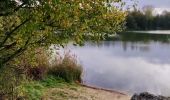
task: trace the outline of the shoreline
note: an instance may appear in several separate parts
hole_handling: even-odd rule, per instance
[[[113,90],[105,89],[92,86],[82,84],[78,83],[74,84],[76,85],[65,85],[61,87],[48,88],[46,92],[45,92],[42,100],[131,100],[131,98],[132,96],[125,93]]]
[[[132,96],[127,93],[121,91],[108,89],[95,86],[92,86],[84,84],[80,84],[81,86],[93,89],[98,90],[106,91],[107,92],[114,93],[122,95],[130,96]]]

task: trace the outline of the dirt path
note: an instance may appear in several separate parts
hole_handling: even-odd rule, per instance
[[[45,94],[43,98],[43,100],[130,100],[130,96],[117,92],[111,91],[107,91],[100,89],[93,88],[84,86],[67,86],[69,87],[56,88],[52,88],[48,90]]]

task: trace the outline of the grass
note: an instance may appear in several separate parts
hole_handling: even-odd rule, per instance
[[[26,94],[26,98],[29,100],[40,100],[43,94],[43,92],[45,89],[45,87],[41,84],[37,82],[32,82],[32,83],[24,85],[24,89]]]
[[[48,76],[44,79],[40,81],[32,81],[23,85],[23,89],[25,93],[27,99],[30,100],[38,100],[42,99],[42,97],[47,90],[49,89],[56,88],[61,88],[66,87],[73,86],[73,87],[77,85],[74,83],[68,83],[64,80],[60,78],[53,76],[49,75],[51,76]],[[58,95],[62,95],[60,96],[64,97],[64,94],[60,93],[56,94]]]
[[[76,56],[72,54],[68,51],[66,52],[65,52],[63,57],[59,55],[55,58],[57,59],[54,59],[53,63],[50,69],[49,70],[49,74],[59,77],[63,78],[65,81],[70,82],[74,82],[76,81],[81,82],[82,67],[77,61],[77,60]]]
[[[26,95],[26,98],[30,100],[37,100],[41,99],[41,98],[43,95],[45,90],[51,87],[51,88],[56,86],[60,86],[61,81],[57,81],[60,80],[51,76],[41,81],[33,81],[29,83],[24,84],[23,87],[25,91]]]

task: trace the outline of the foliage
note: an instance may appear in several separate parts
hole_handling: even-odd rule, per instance
[[[39,80],[43,78],[47,73],[49,66],[50,62],[49,64],[49,60],[50,58],[49,57],[50,53],[48,52],[43,48],[35,48],[37,49],[33,49],[35,50],[31,52],[26,52],[21,55],[20,56],[15,58],[16,59],[10,62],[10,63],[18,67],[23,70],[24,75],[29,79]],[[30,59],[31,58],[33,59]]]
[[[127,22],[126,27],[127,25],[127,30],[161,30],[159,29],[164,30],[169,30],[170,28],[170,12],[165,11],[161,14],[159,15],[155,15],[153,14],[154,8],[151,6],[148,6],[144,7],[143,11],[138,10],[136,9],[133,11],[128,12],[127,20],[126,20]]]
[[[25,77],[22,73],[24,72],[21,69],[10,65],[7,66],[9,67],[4,67],[4,68],[0,70],[0,98],[1,100],[5,100],[8,99],[13,100],[19,97],[19,95],[22,95],[22,92],[20,92],[21,88],[19,87],[21,83],[22,85],[23,81],[24,83]]]
[[[124,25],[126,13],[120,9],[125,5],[121,0],[97,0],[93,1],[89,0],[4,0],[0,2],[0,65],[2,66],[11,60],[20,55],[25,51],[29,49],[30,52],[34,50],[35,48],[44,46],[48,48],[52,44],[62,45],[66,43],[71,40],[76,43],[81,44],[84,40],[83,36],[85,36],[89,34],[93,34],[94,39],[100,39],[97,37],[104,33],[113,34],[118,31],[121,31]],[[114,6],[116,5],[122,5],[120,6]]]
[[[64,79],[68,82],[78,81],[81,82],[82,67],[77,61],[77,60],[76,56],[71,54],[70,51],[67,51],[65,52],[63,57],[59,55],[57,55],[55,59],[52,61],[52,65],[49,70],[49,74],[51,74],[57,77],[60,77]]]
[[[35,55],[34,59],[29,59],[29,57],[33,55],[29,53],[27,52],[26,52],[22,55],[21,56],[16,58],[15,60],[11,60],[10,62],[0,69],[0,92],[1,98],[15,99],[19,97],[18,95],[19,95],[23,94],[22,89],[20,86],[21,84],[27,82],[27,80],[36,79],[34,80],[39,80],[45,77],[48,70],[49,63],[49,59],[46,51],[42,48],[37,48],[31,53],[35,53],[34,56]]]

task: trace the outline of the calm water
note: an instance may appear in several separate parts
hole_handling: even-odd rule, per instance
[[[155,94],[159,94],[167,96],[170,96],[170,50],[169,35],[165,35],[157,36],[158,35],[150,36],[145,34],[141,36],[141,35],[130,34],[133,36],[127,35],[123,36],[116,40],[112,41],[105,41],[98,43],[94,43],[88,42],[82,47],[78,47],[70,46],[71,51],[77,55],[84,69],[83,80],[85,84],[104,88],[123,91],[130,93],[136,93],[143,92],[147,91]]]

